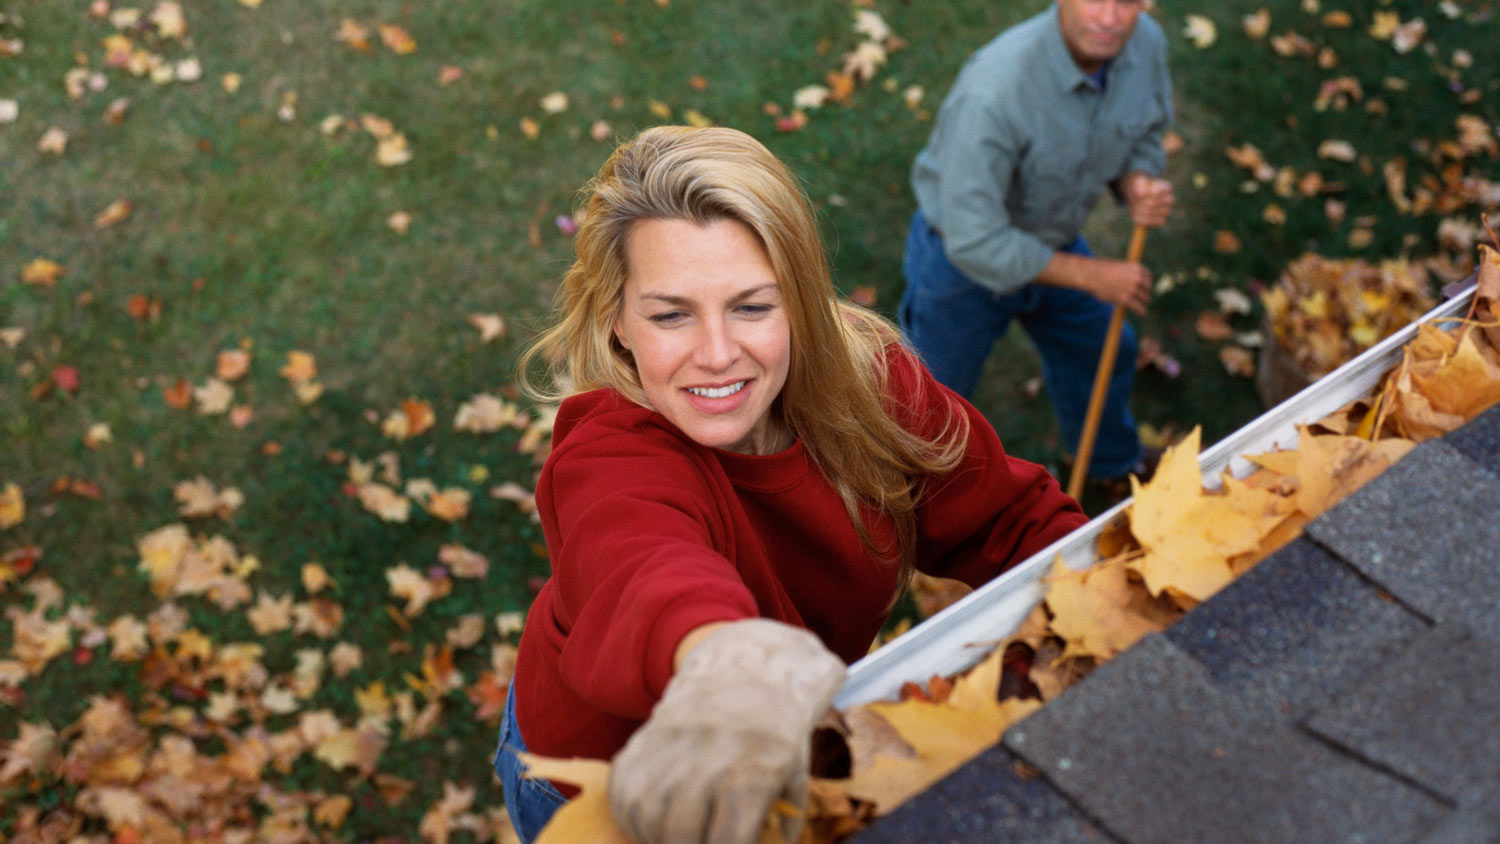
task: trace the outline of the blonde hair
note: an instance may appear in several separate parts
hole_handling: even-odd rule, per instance
[[[557,301],[558,320],[521,355],[521,386],[535,399],[552,400],[598,388],[611,388],[642,406],[649,406],[630,355],[613,333],[627,275],[626,242],[632,223],[649,219],[682,219],[701,225],[728,218],[743,223],[758,235],[777,277],[789,322],[791,354],[785,387],[772,409],[777,421],[800,437],[814,462],[838,492],[861,539],[871,554],[899,564],[903,589],[915,563],[917,486],[922,477],[952,470],[963,456],[969,425],[963,413],[950,413],[930,439],[899,424],[884,396],[887,347],[901,339],[893,325],[873,312],[837,299],[810,204],[790,170],[753,137],[732,129],[662,126],[648,129],[617,148],[585,190],[589,196],[575,240],[576,259],[564,277]],[[861,510],[868,507],[892,517],[898,548],[876,548]],[[528,375],[537,357],[548,363],[550,387],[539,387]]]

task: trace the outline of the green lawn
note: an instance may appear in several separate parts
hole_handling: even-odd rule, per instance
[[[360,715],[353,694],[377,682],[442,706],[428,734],[404,739],[400,717],[376,770],[412,781],[412,795],[392,805],[371,778],[303,754],[264,780],[286,793],[351,794],[357,807],[331,839],[418,838],[418,826],[450,781],[476,789],[475,812],[500,804],[488,767],[495,729],[465,693],[515,638],[491,619],[523,610],[546,566],[539,528],[512,502],[489,494],[506,481],[531,489],[536,467],[517,426],[482,435],[453,429],[459,407],[480,392],[515,400],[513,358],[545,317],[571,247],[557,223],[615,141],[656,122],[704,119],[753,132],[794,167],[818,208],[841,290],[869,287],[887,314],[901,296],[900,253],[912,202],[905,174],[946,88],[967,54],[1041,2],[872,3],[905,45],[843,105],[811,110],[801,131],[780,132],[767,104],[789,113],[796,90],[821,81],[860,40],[850,2],[732,3],[723,0],[403,3],[350,0],[183,0],[184,33],[164,38],[155,25],[90,15],[89,3],[19,0],[0,5],[0,100],[17,104],[13,121],[0,101],[0,331],[0,491],[13,483],[25,501],[24,519],[0,530],[1,673],[31,642],[20,621],[70,618],[63,648],[0,696],[0,837],[15,837],[37,818],[20,809],[71,807],[94,778],[6,769],[26,725],[70,726],[96,695],[121,694],[137,715],[180,708],[154,735],[185,729],[205,756],[224,752],[224,732],[289,731],[305,711],[330,710],[348,726]],[[1444,218],[1470,224],[1500,203],[1494,135],[1500,100],[1493,1],[1447,3],[1274,0],[1269,35],[1301,33],[1312,52],[1283,55],[1242,28],[1251,3],[1158,10],[1171,41],[1182,148],[1169,163],[1181,213],[1147,242],[1146,261],[1165,282],[1141,330],[1181,363],[1180,376],[1143,371],[1134,398],[1140,422],[1181,433],[1201,424],[1211,444],[1261,411],[1250,379],[1228,374],[1192,324],[1221,288],[1256,291],[1303,251],[1370,258],[1468,258],[1437,239]],[[258,641],[272,683],[290,682],[297,651],[358,644],[364,666],[322,684],[282,714],[247,704],[221,726],[205,727],[203,696],[228,690],[173,639],[154,664],[110,659],[111,644],[88,631],[126,614],[143,619],[162,604],[138,566],[140,537],[180,520],[173,487],[200,475],[245,497],[234,513],[188,521],[195,537],[221,536],[260,565],[246,576],[251,592],[312,600],[298,573],[317,561],[334,581],[321,595],[344,610],[335,634],[255,633],[242,603],[223,607],[195,594],[176,601],[214,645]],[[1014,453],[1055,466],[1062,454],[1046,396],[1027,394],[1038,361],[1018,330],[1000,345],[976,401]],[[350,463],[396,454],[402,482],[420,478],[472,493],[468,515],[450,522],[415,508],[408,522],[384,522],[351,496]],[[250,371],[230,385],[248,423],[171,404],[177,384],[206,385],[221,349],[249,349]],[[412,689],[427,647],[473,612],[486,617],[486,635],[455,655],[461,686]],[[1325,191],[1287,196],[1230,162],[1225,148],[1253,143],[1273,167],[1322,175]],[[106,38],[118,34],[190,78],[194,58],[202,78],[159,82],[106,64]],[[403,563],[452,591],[407,619],[385,573]],[[436,426],[405,441],[386,436],[381,423],[409,397],[431,402]],[[1369,32],[1378,12],[1425,19],[1426,36],[1407,53]],[[489,558],[486,577],[447,579],[433,569],[444,544],[460,544]],[[292,350],[314,354],[322,396],[304,405],[280,372]],[[1122,254],[1129,224],[1116,208],[1100,208],[1087,232],[1099,254]],[[385,119],[409,144],[409,162],[381,167],[368,115]],[[1432,207],[1400,211],[1384,176],[1395,159],[1404,162],[1407,198],[1428,190]],[[1218,39],[1199,49],[1183,35],[1187,13],[1214,20]],[[485,343],[470,314],[503,314],[509,333]],[[402,54],[381,43],[378,23],[403,27],[416,49]],[[39,258],[64,268],[52,285],[22,282]],[[369,31],[365,50],[335,37],[346,17]],[[1318,157],[1325,139],[1349,140],[1354,161]],[[100,228],[95,218],[118,199],[132,203],[126,218]],[[60,586],[61,603],[37,614],[48,577]],[[61,154],[38,150],[52,127],[68,134]],[[1260,329],[1259,312],[1231,318],[1241,333]],[[1233,233],[1240,250],[1216,251],[1218,233]],[[28,545],[42,552],[32,573],[19,560]],[[85,442],[97,423],[109,425],[109,442]],[[273,807],[251,801],[251,819],[264,823]],[[411,217],[404,234],[387,223],[399,211]],[[567,96],[561,111],[542,104],[555,91]],[[117,100],[127,100],[122,120],[105,120]],[[1344,97],[1316,102],[1327,83]],[[1461,137],[1460,114],[1480,127]]]

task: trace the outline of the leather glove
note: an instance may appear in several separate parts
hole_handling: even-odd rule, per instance
[[[757,841],[769,810],[778,799],[786,799],[802,810],[807,803],[810,736],[843,681],[846,666],[812,633],[776,621],[753,619],[728,623],[689,650],[647,721],[634,733],[612,762],[608,788],[611,811],[622,831],[641,844],[752,844]],[[804,822],[801,815],[778,818],[786,842],[794,842]]]

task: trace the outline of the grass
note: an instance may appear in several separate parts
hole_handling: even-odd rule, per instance
[[[450,430],[457,406],[479,391],[506,393],[517,351],[544,318],[571,246],[555,225],[617,138],[691,110],[757,135],[794,167],[819,210],[839,287],[871,286],[888,314],[901,295],[900,252],[912,203],[905,175],[943,93],[967,54],[1042,3],[874,4],[907,45],[845,106],[817,110],[803,131],[779,134],[763,108],[822,78],[856,42],[848,2],[764,4],[628,0],[427,4],[202,0],[185,4],[189,41],[134,39],[171,60],[198,57],[203,80],[161,85],[103,66],[102,39],[116,30],[82,5],[33,1],[7,4],[0,39],[22,38],[22,54],[0,59],[0,97],[18,101],[20,116],[0,130],[0,327],[27,330],[14,350],[0,344],[0,481],[25,489],[26,520],[0,533],[0,554],[30,544],[44,551],[39,571],[103,621],[156,607],[136,566],[138,537],[178,519],[172,486],[197,475],[243,490],[247,502],[233,517],[193,523],[195,533],[221,534],[263,563],[254,586],[295,593],[301,564],[317,560],[330,571],[347,618],[338,638],[364,646],[367,666],[305,702],[351,717],[350,688],[420,670],[421,644],[438,641],[462,614],[522,611],[546,565],[536,525],[486,490],[504,480],[530,486],[535,468],[513,431],[481,436]],[[1260,412],[1250,380],[1228,375],[1191,323],[1220,287],[1252,290],[1304,251],[1376,258],[1446,254],[1434,235],[1443,215],[1476,221],[1475,203],[1421,216],[1397,213],[1381,178],[1385,161],[1404,157],[1410,185],[1444,170],[1493,179],[1494,154],[1431,159],[1461,112],[1495,125],[1500,84],[1493,2],[1460,2],[1454,19],[1424,3],[1326,2],[1318,14],[1279,0],[1268,2],[1274,35],[1294,29],[1337,54],[1337,65],[1320,68],[1315,56],[1281,57],[1240,30],[1250,4],[1160,11],[1170,42],[1184,148],[1169,164],[1182,211],[1147,243],[1147,264],[1172,282],[1137,328],[1183,362],[1180,378],[1143,371],[1133,400],[1140,421],[1181,433],[1199,423],[1212,443]],[[420,781],[414,797],[394,808],[374,800],[335,834],[347,840],[410,836],[446,778],[479,786],[481,805],[497,804],[486,768],[495,730],[456,692],[432,738],[392,744],[380,769]],[[1046,398],[1023,389],[1040,367],[1018,330],[999,344],[976,400],[1014,453],[1056,466],[1061,446]],[[453,525],[418,513],[406,525],[381,522],[344,493],[347,469],[330,452],[370,459],[386,449],[399,453],[403,474],[474,491],[473,512]],[[71,724],[92,694],[142,695],[134,667],[101,657],[84,667],[58,657],[0,712],[0,748],[23,723]],[[402,561],[424,569],[448,541],[484,552],[493,564],[483,582],[462,582],[404,629],[392,618],[384,571]],[[179,378],[202,384],[221,349],[249,345],[255,362],[235,393],[256,415],[245,428],[166,404],[163,391]],[[1343,183],[1344,220],[1329,220],[1322,196],[1282,198],[1231,165],[1222,150],[1251,141],[1274,163]],[[438,427],[405,443],[383,437],[377,421],[412,395],[434,404]],[[1405,55],[1365,32],[1376,10],[1426,18],[1427,42]],[[294,348],[315,353],[326,394],[310,407],[299,404],[277,371]],[[356,125],[364,113],[383,116],[408,137],[415,156],[399,168],[376,165],[374,139]],[[255,638],[242,615],[184,598],[194,625],[218,643]],[[1128,224],[1118,210],[1102,206],[1086,230],[1098,254],[1122,254]],[[306,760],[294,772],[295,787],[369,794],[370,786]],[[0,805],[67,800],[75,787],[44,776],[0,792]],[[1359,80],[1365,97],[1342,108],[1314,109],[1320,84],[1345,74]],[[293,650],[329,644],[283,632],[263,638],[272,674],[290,670]],[[61,81],[82,55],[109,87],[71,100]],[[1215,19],[1219,42],[1198,50],[1178,34],[1190,11]],[[23,265],[47,257],[67,268],[52,288],[18,283]],[[457,660],[470,683],[505,642],[493,633]],[[405,26],[418,45],[408,56],[385,49],[373,29],[378,20]],[[483,344],[467,315],[503,313],[511,334]],[[1369,164],[1318,159],[1324,138],[1350,139]],[[367,53],[332,38],[344,17],[372,28]],[[126,221],[96,230],[94,216],[120,197],[135,203]],[[36,140],[53,125],[70,133],[64,155],[39,153]],[[132,295],[160,300],[160,316],[143,321],[126,313]],[[78,393],[46,388],[56,366],[77,367]],[[98,499],[53,491],[59,477],[97,484]],[[108,422],[114,442],[88,449],[84,431]],[[1244,247],[1231,255],[1213,248],[1216,231],[1234,232]],[[554,90],[568,94],[568,110],[549,115],[539,101]],[[1,593],[8,608],[27,608],[33,600],[13,584]],[[1340,7],[1356,25],[1331,29],[1319,15]],[[117,97],[130,100],[122,125],[101,118]],[[1368,246],[1350,245],[1359,218],[1370,217]],[[397,210],[413,216],[404,236],[385,224]],[[326,135],[317,126],[331,113],[350,121]],[[926,91],[915,111],[900,96],[911,85]],[[1282,225],[1263,219],[1270,201],[1287,211]],[[447,65],[465,71],[452,85],[437,82]],[[243,76],[236,93],[220,86],[226,72]],[[16,813],[4,811],[0,834],[13,835]],[[1234,318],[1243,332],[1260,327],[1253,314]],[[535,140],[520,131],[523,118],[538,123]],[[295,117],[277,117],[295,93]]]

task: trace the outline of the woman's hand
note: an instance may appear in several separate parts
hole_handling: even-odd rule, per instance
[[[771,620],[753,619],[720,625],[687,650],[652,715],[615,757],[611,766],[609,797],[612,814],[623,831],[640,844],[752,844],[757,841],[775,802],[784,798],[800,810],[806,806],[810,735],[843,681],[846,666],[810,632]],[[787,841],[795,841],[803,822],[800,813],[775,815]]]

